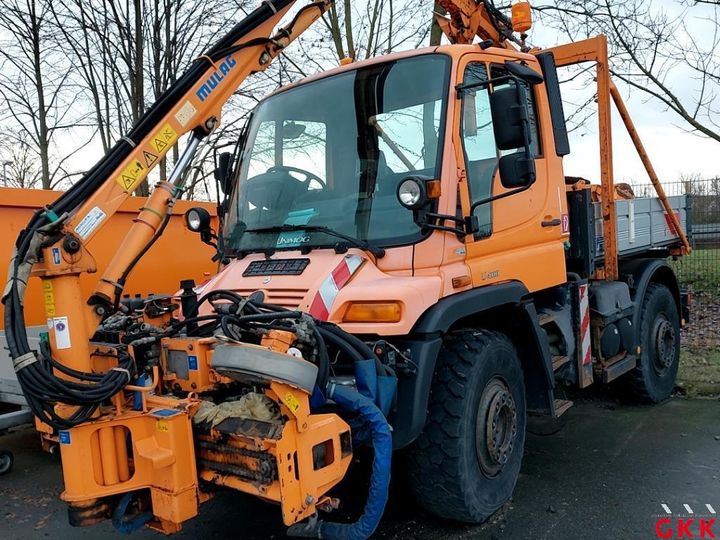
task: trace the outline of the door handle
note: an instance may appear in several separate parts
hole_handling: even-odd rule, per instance
[[[560,226],[561,224],[561,219],[557,218],[549,221],[542,221],[541,224],[542,227],[549,227]]]

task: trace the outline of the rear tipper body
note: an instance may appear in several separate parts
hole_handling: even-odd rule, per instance
[[[201,285],[185,281],[177,295],[122,302],[123,285],[130,271],[164,229],[194,153],[203,138],[218,125],[222,106],[247,76],[262,69],[331,5],[321,0],[303,7],[288,26],[271,33],[293,2],[265,2],[194,66],[77,186],[34,217],[18,241],[4,297],[9,347],[22,388],[46,440],[59,444],[71,524],[88,525],[109,517],[124,532],[145,524],[167,533],[177,531],[218,488],[236,489],[276,503],[292,533],[327,538],[363,538],[375,531],[387,498],[391,450],[408,447],[409,482],[420,504],[442,516],[467,522],[482,522],[510,498],[519,472],[528,414],[556,419],[571,406],[557,389],[618,381],[635,398],[653,403],[669,397],[677,371],[680,324],[688,317],[678,283],[666,258],[689,253],[687,200],[667,198],[609,72],[605,37],[542,50],[525,46],[530,7],[516,4],[512,23],[487,2],[440,1],[449,14],[437,20],[451,44],[349,63],[277,91],[259,104],[233,154],[221,157],[216,175],[224,191],[222,230],[211,230],[209,219],[200,209],[186,213],[187,226],[218,249],[219,272]],[[565,174],[562,158],[570,152],[557,69],[588,62],[596,68],[600,165],[599,186]],[[79,274],[95,271],[92,237],[184,133],[191,133],[170,180],[157,185],[88,300],[80,293]],[[356,446],[366,444],[375,450],[368,499],[358,522],[344,525],[318,520],[318,512],[337,508],[331,489],[344,478]],[[611,107],[614,102],[659,197],[639,200],[613,184]],[[49,331],[39,352],[28,349],[21,302],[30,272],[43,280]]]

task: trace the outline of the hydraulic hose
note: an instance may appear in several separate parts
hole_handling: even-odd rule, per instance
[[[391,429],[384,415],[371,400],[346,386],[331,384],[327,396],[346,411],[357,415],[357,419],[369,430],[374,453],[370,483],[366,504],[361,516],[356,522],[348,524],[317,521],[293,525],[288,529],[288,535],[319,538],[327,540],[365,540],[371,536],[379,524],[388,500],[391,467],[392,441]]]

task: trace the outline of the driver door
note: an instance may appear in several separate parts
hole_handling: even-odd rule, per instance
[[[546,150],[554,147],[549,127],[539,120],[538,111],[548,110],[544,98],[544,85],[528,87],[531,136],[531,145],[536,158],[536,180],[528,189],[497,200],[478,205],[473,212],[478,224],[477,233],[466,237],[467,264],[470,268],[474,287],[512,280],[522,281],[530,291],[543,289],[566,281],[564,242],[569,235],[562,230],[562,215],[567,212],[561,162],[554,152],[549,159]],[[503,119],[493,119],[490,110],[490,93],[494,90],[492,85],[477,87],[463,92],[454,135],[456,148],[460,148],[460,161],[464,175],[463,214],[467,216],[473,203],[512,191],[503,187],[498,174],[498,163],[502,153],[496,147],[493,129],[494,122]],[[506,57],[470,54],[465,56],[458,69],[458,84],[469,84],[506,75],[504,64]],[[554,174],[549,174],[549,161]]]

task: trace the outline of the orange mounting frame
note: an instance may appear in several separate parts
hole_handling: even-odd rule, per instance
[[[611,100],[614,102],[667,215],[682,243],[681,254],[689,254],[692,249],[679,221],[671,207],[661,183],[653,167],[617,88],[611,79],[609,69],[607,39],[603,34],[592,38],[545,49],[541,52],[552,51],[557,67],[569,66],[591,61],[596,63],[597,96],[598,110],[601,184],[604,250],[604,266],[598,276],[608,280],[615,280],[619,278],[615,197],[613,169],[611,110]]]

